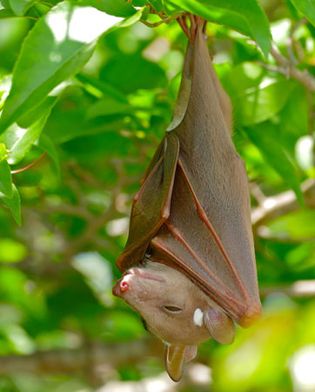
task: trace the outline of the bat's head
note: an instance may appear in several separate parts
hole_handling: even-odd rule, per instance
[[[149,330],[168,345],[168,357],[176,358],[176,356],[188,360],[192,359],[196,353],[196,345],[212,337],[221,343],[229,343],[233,341],[234,335],[234,325],[231,319],[195,285],[185,275],[174,269],[163,264],[154,262],[147,262],[145,266],[128,270],[113,288],[114,295],[121,297],[132,307],[138,311],[144,319]],[[177,378],[171,371],[173,380]],[[184,351],[180,354],[180,348]]]

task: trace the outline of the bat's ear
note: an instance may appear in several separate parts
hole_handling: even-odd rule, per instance
[[[235,334],[235,327],[233,322],[230,317],[229,317],[222,311],[218,309],[210,308],[204,312],[204,323],[210,334],[212,338],[222,344],[228,344],[233,342]]]
[[[189,346],[177,344],[169,344],[166,346],[165,357],[165,363],[166,369],[170,377],[174,381],[179,381],[182,375],[183,367],[184,362],[188,362],[195,358],[197,351],[197,346],[193,345]]]

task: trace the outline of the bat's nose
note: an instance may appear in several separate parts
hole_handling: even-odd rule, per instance
[[[129,285],[126,279],[124,277],[118,281],[117,282],[114,286],[112,290],[113,295],[120,297],[121,297],[123,293],[127,291],[129,289]]]
[[[126,280],[124,279],[122,279],[120,283],[120,288],[121,292],[126,292],[129,288],[129,286]]]

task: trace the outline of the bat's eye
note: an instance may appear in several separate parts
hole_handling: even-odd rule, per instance
[[[163,308],[166,312],[175,314],[176,313],[180,313],[183,309],[179,307],[172,305],[164,305]]]

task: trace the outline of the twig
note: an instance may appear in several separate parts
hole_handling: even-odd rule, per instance
[[[167,24],[174,20],[179,16],[177,15],[173,15],[165,18],[161,18],[163,19],[157,22],[152,23],[145,20],[141,20],[142,23],[149,27],[154,28],[159,26],[163,24],[163,23]]]
[[[45,213],[45,212],[50,214],[53,213],[58,213],[73,216],[79,217],[88,220],[93,220],[94,216],[94,215],[90,213],[87,209],[79,205],[63,204],[54,205],[47,203],[47,204],[44,209],[40,207],[36,208],[38,210]]]
[[[285,294],[291,297],[311,297],[315,296],[315,280],[302,280],[294,282],[290,285],[286,285],[270,287],[265,287],[260,289],[261,296],[265,296],[278,293]]]
[[[307,23],[307,19],[305,18],[301,18],[303,19],[300,19],[295,23],[291,25],[289,38],[288,43],[288,53],[292,63],[302,62],[304,59],[305,55],[302,47],[299,43],[294,37],[294,36],[296,32],[299,28]]]
[[[258,185],[259,184],[254,183],[250,183],[250,192],[251,194],[257,202],[261,205],[265,202],[266,198],[266,197]]]
[[[275,46],[272,46],[270,52],[273,57],[278,65],[284,68],[277,70],[282,73],[295,79],[305,86],[309,91],[315,91],[315,78],[305,70],[306,71],[301,71],[295,67],[292,63],[275,48]]]
[[[275,196],[271,197],[267,197],[260,206],[256,207],[252,212],[252,221],[253,229],[257,230],[258,227],[267,222],[277,217],[298,209],[299,205],[294,192],[290,190],[279,194]],[[301,186],[305,201],[305,205],[312,208],[315,208],[315,180],[311,179],[304,182]]]
[[[14,170],[11,171],[11,174],[18,174],[20,173],[28,170],[36,165],[47,155],[46,152],[42,154],[41,153],[40,157],[35,160],[29,164],[22,168]]]

